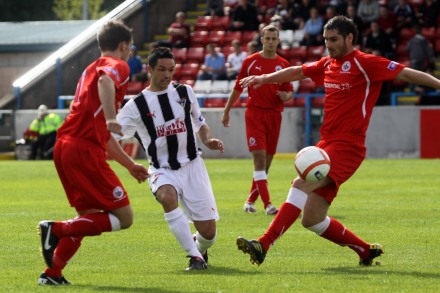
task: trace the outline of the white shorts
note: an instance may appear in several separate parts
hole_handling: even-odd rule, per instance
[[[191,222],[195,221],[218,220],[219,216],[209,177],[203,159],[198,157],[176,171],[168,168],[161,168],[157,169],[150,165],[148,172],[150,175],[148,182],[151,190],[154,195],[160,186],[167,185],[172,185],[176,190],[178,195],[178,199],[187,218]]]

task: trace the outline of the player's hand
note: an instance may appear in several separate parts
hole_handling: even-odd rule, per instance
[[[281,100],[285,102],[286,101],[290,100],[293,96],[292,92],[278,91],[277,90],[277,95],[279,96]]]
[[[121,136],[123,136],[122,130],[122,126],[118,123],[116,119],[108,119],[106,120],[107,130],[113,133],[117,134]]]
[[[205,146],[212,150],[219,150],[222,155],[224,152],[224,145],[222,141],[218,139],[212,138],[204,142]]]
[[[259,76],[252,75],[254,76],[249,76],[242,79],[241,79],[239,83],[242,88],[245,88],[250,86],[253,85],[253,88],[257,88],[263,84],[264,84],[264,79],[263,75]]]
[[[224,127],[228,127],[231,125],[229,124],[230,118],[229,113],[223,112],[221,119],[221,121]]]
[[[130,174],[140,183],[144,182],[149,176],[148,171],[146,167],[140,164],[135,163],[129,170]]]

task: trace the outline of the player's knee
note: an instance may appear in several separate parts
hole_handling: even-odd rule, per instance
[[[292,187],[296,188],[300,190],[304,187],[305,183],[305,181],[298,176],[298,177],[295,178],[292,183]]]
[[[128,217],[130,218],[127,218],[122,221],[121,222],[121,229],[126,229],[132,226],[133,222],[133,217]]]

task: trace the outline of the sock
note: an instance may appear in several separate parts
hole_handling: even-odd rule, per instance
[[[253,178],[251,189],[248,198],[246,202],[256,203],[255,202],[259,196],[258,190],[254,179]]]
[[[266,231],[263,236],[258,239],[262,244],[265,250],[268,251],[271,246],[275,243],[275,241],[283,235],[297,219],[301,213],[307,200],[307,194],[300,190],[296,188],[291,187],[286,201],[281,206],[278,212],[269,227]]]
[[[264,204],[264,208],[265,208],[270,204],[271,204],[267,181],[267,175],[265,171],[254,171],[254,180],[257,187],[258,193],[259,193]]]
[[[189,224],[183,213],[180,208],[176,208],[176,209],[170,212],[164,214],[166,222],[168,223],[169,228],[176,239],[182,248],[191,256],[197,256],[203,258],[197,247],[194,241]]]
[[[112,231],[113,228],[117,229],[117,227],[113,227],[118,225],[114,223],[120,221],[112,214],[105,212],[101,212],[97,213],[88,214],[76,217],[76,218],[61,222],[56,222],[53,228],[53,233],[60,239],[64,237],[87,236],[95,236],[99,235],[103,232],[107,232]],[[119,226],[120,229],[120,223]]]
[[[358,254],[361,259],[364,259],[368,257],[370,253],[369,248],[369,244],[365,242],[358,237],[352,232],[335,219],[327,217],[324,221],[313,226],[307,228],[313,231],[322,237],[339,245],[343,246],[347,246]]]
[[[60,239],[57,247],[54,252],[53,263],[52,268],[46,268],[45,271],[46,274],[52,277],[59,277],[62,275],[62,271],[67,264],[69,260],[73,257],[78,250],[81,244],[83,237],[65,237]]]
[[[196,236],[196,244],[197,248],[201,254],[204,254],[208,248],[210,248],[216,241],[216,236],[214,236],[214,238],[210,240],[206,239],[197,231]]]

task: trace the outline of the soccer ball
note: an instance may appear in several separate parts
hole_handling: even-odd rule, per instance
[[[330,169],[330,159],[327,153],[322,149],[318,147],[314,146],[310,146],[304,148],[297,153],[294,164],[296,170],[301,178],[306,181],[311,182],[316,182],[321,180],[326,177]]]

